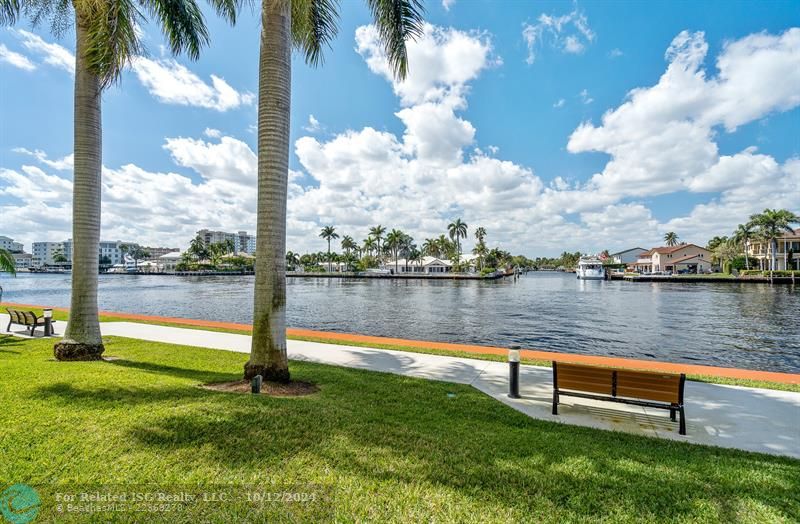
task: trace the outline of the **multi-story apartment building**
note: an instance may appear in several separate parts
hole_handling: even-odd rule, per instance
[[[38,267],[52,265],[57,265],[53,258],[59,253],[63,255],[67,261],[62,263],[68,265],[72,263],[72,259],[73,243],[72,238],[61,242],[34,242],[32,245],[32,267]],[[105,260],[105,263],[111,265],[124,263],[124,255],[121,247],[123,244],[128,245],[136,245],[133,243],[118,241],[103,241],[101,240],[98,247],[98,257]]]
[[[246,231],[239,231],[236,233],[232,233],[220,231],[214,231],[206,229],[202,229],[196,232],[204,241],[207,247],[214,243],[225,242],[229,240],[233,243],[235,252],[253,254],[255,253],[256,237],[247,233]]]
[[[22,243],[16,242],[10,237],[0,235],[0,248],[8,251],[12,253],[19,253],[23,252],[23,247]]]
[[[775,261],[775,265],[774,270],[800,270],[800,227],[792,232],[786,232],[776,240]],[[762,240],[752,240],[746,245],[747,256],[759,260],[759,268],[766,270],[770,268],[771,261],[772,257],[770,243]]]
[[[59,253],[65,255],[64,248],[64,242],[32,242],[32,263],[33,267],[39,267],[47,265],[55,265],[54,256]]]
[[[13,253],[12,252],[12,256],[15,262],[16,270],[26,269],[30,269],[33,265],[33,258],[32,254],[21,252]]]

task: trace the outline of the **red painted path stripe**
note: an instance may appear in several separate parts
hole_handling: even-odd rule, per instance
[[[751,370],[745,369],[698,365],[613,357],[563,353],[526,349],[520,352],[523,359],[580,363],[585,364],[687,374],[794,384],[800,384],[800,374]],[[333,332],[326,332],[294,328],[287,328],[287,336],[333,340],[343,344],[352,343],[380,345],[392,345],[476,354],[507,355],[507,349],[498,347],[426,341]],[[248,332],[252,331],[252,326],[248,324],[125,313],[100,311],[101,315],[114,317],[124,320],[155,322],[200,327],[215,328]],[[40,309],[46,306],[11,303],[2,303],[7,307]],[[54,310],[68,312],[68,308],[53,307]]]

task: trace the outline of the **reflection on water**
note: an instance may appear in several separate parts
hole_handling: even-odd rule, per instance
[[[532,273],[513,281],[346,280],[314,278],[288,280],[288,324],[294,327],[430,340],[504,346],[515,344],[529,348],[589,354],[608,355],[800,373],[800,295],[793,287],[784,285],[701,283],[692,284],[579,281],[572,275],[556,273]],[[100,308],[105,310],[242,322],[251,322],[253,277],[187,277],[104,275],[100,277]],[[15,278],[2,278],[6,301],[69,307],[69,275],[19,275]]]

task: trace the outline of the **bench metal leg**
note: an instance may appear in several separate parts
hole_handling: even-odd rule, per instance
[[[682,435],[686,435],[686,427],[685,414],[683,406],[679,407],[680,413],[680,419],[679,434]]]
[[[558,410],[559,396],[558,391],[554,391],[553,394],[552,414],[554,415],[558,415]]]
[[[12,324],[11,320],[8,324],[6,331],[6,332],[10,332],[10,328]]]
[[[675,408],[671,408],[670,411],[670,420],[674,422],[676,421],[676,410]]]

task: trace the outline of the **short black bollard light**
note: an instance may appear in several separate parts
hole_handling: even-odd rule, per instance
[[[509,392],[508,396],[511,398],[521,398],[519,391],[519,379],[520,357],[519,346],[512,346],[509,350],[508,356],[509,366]]]
[[[44,327],[43,325],[44,332],[44,336],[48,337],[53,335],[52,321],[52,317],[53,309],[43,309],[43,313]]]
[[[263,378],[261,375],[257,375],[252,378],[251,383],[251,393],[254,394],[259,394],[261,389]]]

